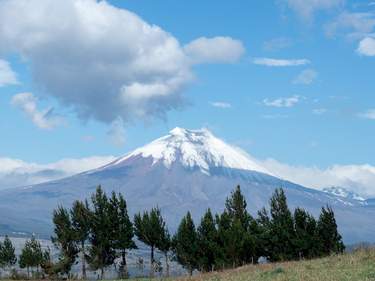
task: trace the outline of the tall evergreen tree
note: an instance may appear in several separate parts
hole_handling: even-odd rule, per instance
[[[13,266],[16,264],[17,260],[15,253],[15,249],[11,241],[7,235],[6,235],[4,239],[4,242],[0,244],[0,263],[1,267],[8,267],[8,268]]]
[[[165,222],[161,215],[160,209],[157,207],[151,209],[150,213],[146,211],[142,214],[139,213],[135,215],[134,219],[135,233],[139,240],[146,244],[151,248],[150,263],[150,276],[152,277],[154,274],[154,264],[155,260],[154,255],[154,251],[157,246],[160,245],[161,240],[165,232]]]
[[[85,202],[77,201],[73,202],[72,208],[70,212],[72,228],[74,235],[74,239],[76,242],[78,250],[81,254],[82,278],[85,279],[87,278],[86,273],[86,253],[85,244],[88,239],[90,231],[91,213],[87,200]]]
[[[169,259],[168,255],[171,250],[172,246],[172,243],[170,234],[168,229],[165,225],[164,233],[162,235],[157,247],[164,255],[165,259],[165,266],[166,264],[165,272],[165,276],[168,277],[169,277],[170,271]]]
[[[262,209],[258,211],[257,224],[257,244],[256,248],[257,256],[259,257],[261,256],[266,257],[270,259],[272,249],[271,232],[271,221],[268,213],[266,209],[263,207]]]
[[[136,248],[136,246],[133,240],[134,234],[133,224],[130,220],[127,209],[127,205],[124,197],[120,194],[117,196],[113,191],[110,201],[110,214],[112,225],[111,229],[113,230],[112,236],[114,247],[116,250],[120,251],[121,262],[120,269],[120,278],[126,278],[128,275],[126,257],[127,251]]]
[[[294,214],[295,236],[295,241],[296,255],[300,258],[314,258],[317,254],[317,246],[318,242],[316,238],[317,237],[316,233],[316,222],[315,218],[306,211],[300,208],[296,208]]]
[[[77,257],[78,249],[76,243],[76,235],[75,231],[72,226],[72,223],[69,211],[60,205],[53,213],[54,235],[51,239],[54,244],[60,251],[59,261],[57,266],[61,274],[69,274],[71,268],[75,261]]]
[[[187,269],[191,277],[194,270],[198,268],[198,251],[197,234],[194,223],[191,216],[189,211],[186,216],[182,219],[177,231],[173,239],[174,250],[176,259],[183,267]]]
[[[288,207],[286,197],[283,189],[279,188],[280,189],[276,189],[273,195],[270,200],[270,205],[271,221],[270,228],[271,242],[270,257],[271,261],[277,261],[290,260],[296,258],[295,253],[294,243],[295,235],[293,219],[291,212]]]
[[[216,227],[215,220],[209,208],[204,215],[197,229],[198,256],[199,268],[204,271],[212,271],[215,265],[218,261],[219,251],[219,243],[218,231]]]
[[[100,186],[98,186],[96,190],[95,194],[92,195],[92,204],[93,208],[91,218],[91,232],[89,238],[91,246],[89,249],[88,261],[91,267],[95,270],[100,270],[101,274],[102,279],[104,275],[105,268],[113,264],[116,257],[116,252],[114,248],[112,235],[113,233],[112,229],[113,225],[111,221],[110,211],[109,213],[110,206],[108,198]]]
[[[329,255],[333,253],[341,253],[345,250],[345,246],[342,240],[342,238],[337,229],[337,224],[335,218],[334,213],[331,207],[327,206],[322,208],[320,216],[318,221],[317,228],[320,245],[320,252],[324,255]]]
[[[229,217],[230,221],[229,233],[226,236],[232,241],[227,241],[231,254],[229,254],[232,266],[240,265],[246,263],[252,262],[257,259],[256,254],[256,221],[251,217],[246,208],[247,204],[245,198],[242,193],[239,185],[236,188],[227,199],[225,205],[226,209],[225,210]]]
[[[29,278],[30,276],[30,268],[37,268],[37,272],[39,273],[39,268],[41,265],[43,261],[43,254],[40,243],[36,240],[34,236],[29,240],[27,240],[19,258],[19,264],[21,268],[27,268],[27,273]]]

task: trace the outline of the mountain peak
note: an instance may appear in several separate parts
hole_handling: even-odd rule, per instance
[[[177,127],[170,131],[168,135],[155,140],[148,144],[135,150],[111,163],[110,165],[116,165],[136,156],[146,158],[152,158],[153,164],[161,162],[168,168],[178,160],[184,167],[193,168],[199,168],[203,173],[210,174],[210,169],[217,168],[228,168],[255,171],[270,174],[270,172],[259,164],[255,159],[242,150],[234,146],[228,144],[213,135],[208,129],[193,130]]]

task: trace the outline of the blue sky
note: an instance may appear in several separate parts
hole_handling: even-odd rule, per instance
[[[37,1],[19,1],[0,3],[0,61],[9,63],[0,70],[0,124],[1,136],[0,157],[44,164],[55,162],[63,158],[82,158],[97,155],[121,155],[166,133],[174,127],[198,128],[207,127],[224,140],[241,147],[259,159],[272,158],[295,167],[316,167],[323,170],[336,165],[374,165],[375,87],[374,81],[375,51],[375,3],[370,1],[319,0],[231,1],[191,1],[184,3],[177,1],[110,1],[99,4],[93,0],[59,2],[54,9]],[[131,45],[139,30],[131,30],[132,20],[163,30],[143,34],[137,44],[151,53],[157,48],[166,49],[162,40],[176,40],[178,47],[173,45],[160,61],[154,57],[146,57],[153,66],[152,70],[140,63]],[[161,88],[147,92],[141,101],[133,96],[136,88],[128,88],[123,106],[117,106],[117,100],[107,101],[114,84],[131,85],[157,80]],[[82,29],[92,33],[80,33],[74,29],[74,6],[79,2],[84,11],[93,11],[86,21],[81,21]],[[96,60],[103,69],[90,74],[91,62]],[[137,62],[136,68],[127,70],[127,57]],[[137,21],[127,15],[119,16],[125,9],[136,15]],[[75,69],[72,77],[60,69]],[[58,19],[51,19],[42,9],[50,11]],[[23,12],[37,17],[22,19]],[[11,17],[16,9],[21,17]],[[121,53],[121,48],[129,48],[128,52]],[[173,65],[166,75],[163,70]]]

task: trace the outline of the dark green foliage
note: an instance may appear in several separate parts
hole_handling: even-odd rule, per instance
[[[110,208],[110,204],[108,199],[106,195],[103,191],[101,187],[99,186],[96,191],[96,192],[92,197],[92,204],[93,208],[91,218],[91,232],[89,238],[91,246],[89,250],[88,261],[92,269],[96,270],[100,269],[102,279],[104,276],[104,272],[105,268],[113,264],[116,257],[116,252],[113,246],[112,236],[113,232],[112,229],[113,225],[111,219]]]
[[[34,268],[36,267],[39,272],[39,268],[43,262],[43,254],[40,243],[34,238],[36,237],[32,237],[31,240],[27,240],[19,258],[19,264],[21,268],[27,268],[28,277],[30,277],[30,269]]]
[[[306,211],[300,208],[296,208],[294,213],[295,235],[295,242],[294,242],[296,253],[299,258],[313,258],[319,254],[317,234],[317,224],[315,218]]]
[[[227,199],[225,204],[226,208],[222,215],[217,217],[219,235],[223,249],[221,262],[226,267],[230,266],[234,267],[246,263],[257,261],[256,250],[256,238],[257,224],[255,220],[251,217],[246,208],[247,204],[239,185],[236,188]]]
[[[68,210],[60,206],[53,212],[54,234],[56,235],[51,238],[54,244],[60,251],[59,261],[56,265],[56,269],[62,274],[69,274],[72,266],[74,264],[77,257],[78,250],[76,242],[76,238],[77,232],[73,229],[70,214]]]
[[[173,239],[174,249],[176,259],[183,267],[187,269],[191,276],[194,270],[198,268],[198,247],[197,234],[194,223],[191,216],[189,211],[186,216],[182,219],[177,231]]]
[[[109,209],[112,226],[110,229],[113,242],[113,247],[118,251],[121,257],[120,272],[120,278],[124,278],[128,277],[126,257],[127,251],[131,249],[135,249],[136,246],[133,240],[134,234],[133,225],[129,217],[127,209],[127,205],[124,198],[120,193],[118,196],[113,192],[110,200],[110,204]]]
[[[165,225],[164,227],[164,231],[161,236],[160,239],[159,244],[158,242],[157,248],[164,254],[166,267],[165,270],[165,276],[168,277],[169,277],[169,268],[170,270],[168,254],[172,249],[172,242],[170,234],[167,227]]]
[[[322,208],[320,216],[318,221],[317,228],[320,245],[320,252],[324,255],[329,255],[333,253],[342,253],[345,249],[342,239],[341,235],[338,233],[337,226],[333,211],[331,207],[327,206]]]
[[[86,279],[86,257],[85,244],[89,237],[90,229],[91,213],[87,201],[84,203],[80,201],[75,201],[70,212],[71,218],[71,223],[74,236],[74,240],[76,243],[78,249],[81,254],[82,276],[83,279]]]
[[[270,227],[270,242],[269,257],[271,261],[282,261],[295,259],[296,255],[294,245],[295,235],[293,218],[287,204],[287,200],[284,192],[282,188],[276,189],[273,195],[270,200],[270,212],[271,216]]]
[[[218,230],[217,231],[215,220],[209,208],[204,215],[202,219],[200,224],[197,229],[198,251],[198,261],[200,270],[205,271],[210,271],[214,270],[215,265],[218,261],[220,257],[219,239]]]
[[[11,267],[16,264],[17,260],[15,253],[15,249],[11,241],[7,235],[6,235],[3,243],[0,243],[0,266],[3,267]]]
[[[155,248],[158,248],[162,243],[162,241],[166,232],[166,227],[165,222],[161,215],[160,209],[158,208],[152,208],[150,212],[146,211],[143,214],[139,213],[135,215],[134,219],[135,233],[139,240],[147,245],[151,248],[150,265],[151,263],[150,275],[153,276],[154,270],[154,262],[155,264],[154,252]]]

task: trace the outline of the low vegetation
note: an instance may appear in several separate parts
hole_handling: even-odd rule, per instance
[[[174,281],[371,281],[375,280],[375,249],[362,249],[354,252],[340,255],[334,255],[322,258],[309,260],[274,263],[258,265],[250,265],[241,267],[231,270],[201,274],[191,277],[180,277]]]

